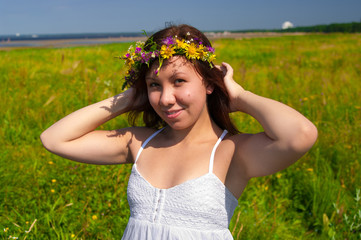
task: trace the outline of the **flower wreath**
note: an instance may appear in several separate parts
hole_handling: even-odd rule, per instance
[[[149,67],[151,61],[155,59],[159,59],[159,67],[154,71],[158,75],[164,60],[170,58],[175,55],[184,55],[187,59],[192,60],[200,60],[209,63],[211,68],[213,67],[212,61],[215,60],[216,55],[214,53],[215,49],[209,46],[204,46],[202,42],[197,39],[189,39],[191,40],[180,39],[176,36],[171,36],[166,38],[162,42],[162,46],[158,49],[158,44],[154,42],[152,38],[149,39],[147,45],[148,51],[144,49],[145,47],[145,43],[140,41],[136,43],[134,48],[132,44],[129,48],[128,51],[124,56],[120,57],[121,59],[125,60],[125,64],[129,67],[125,77],[125,81],[122,87],[123,90],[127,85],[131,86],[137,78],[137,76],[142,65],[145,64]],[[191,35],[188,31],[187,36]]]

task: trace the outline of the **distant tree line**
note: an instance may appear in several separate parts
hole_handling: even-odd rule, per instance
[[[336,23],[325,25],[320,25],[300,27],[289,28],[285,29],[279,30],[279,32],[314,32],[331,33],[335,32],[348,33],[354,33],[361,32],[361,22],[353,22],[349,23]]]
[[[346,33],[357,33],[361,32],[361,22],[353,22],[349,23],[336,23],[325,25],[303,26],[284,29],[256,29],[250,30],[230,31],[233,32],[312,32],[331,33],[335,32]]]

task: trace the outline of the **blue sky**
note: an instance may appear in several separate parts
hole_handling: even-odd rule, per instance
[[[184,23],[192,25],[202,30],[234,30],[257,29],[272,29],[281,28],[282,22],[289,21],[296,26],[304,26],[342,22],[361,22],[361,0],[251,0],[247,1],[239,0],[210,0],[206,1],[182,0],[175,1],[171,0],[61,0],[0,0],[0,35],[13,34],[76,33],[121,32],[139,32],[143,29],[149,32],[158,30],[164,27],[164,22]]]

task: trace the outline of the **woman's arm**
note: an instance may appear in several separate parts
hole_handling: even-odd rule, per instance
[[[272,174],[285,168],[292,164],[308,151],[317,139],[317,129],[310,121],[297,111],[277,101],[263,97],[257,95],[245,90],[233,80],[233,70],[230,65],[223,63],[222,69],[225,73],[224,79],[231,101],[231,110],[243,112],[252,116],[262,125],[264,132],[256,134],[240,135],[236,137],[237,149],[236,147],[235,158],[239,160],[246,169],[247,178]]]
[[[130,101],[132,99],[133,89],[130,89],[113,97],[83,108],[74,112],[60,120],[43,132],[40,137],[43,144],[46,149],[62,157],[81,162],[96,164],[117,164],[131,162],[131,154],[128,154],[128,144],[131,138],[131,134],[127,129],[108,131],[95,131],[96,128],[113,118],[125,112]]]

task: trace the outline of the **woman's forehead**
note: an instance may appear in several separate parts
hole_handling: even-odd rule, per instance
[[[173,73],[180,71],[185,69],[189,71],[190,69],[195,70],[193,64],[183,57],[181,56],[175,56],[168,59],[164,60],[159,71],[160,72],[166,72],[170,71]],[[159,62],[156,62],[151,65],[146,75],[146,77],[151,77],[153,78],[157,76],[157,70],[159,66]]]

